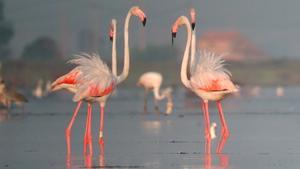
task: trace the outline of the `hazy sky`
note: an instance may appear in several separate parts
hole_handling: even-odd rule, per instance
[[[200,37],[202,32],[215,30],[220,31],[238,31],[246,36],[268,53],[276,57],[300,57],[300,45],[299,41],[300,37],[300,0],[192,0],[5,0],[5,10],[6,18],[13,22],[16,32],[15,36],[11,44],[14,50],[15,56],[19,55],[25,45],[40,36],[46,35],[52,37],[60,43],[68,53],[78,52],[78,33],[83,29],[91,29],[100,37],[104,39],[107,37],[108,27],[111,18],[117,18],[119,34],[123,29],[124,18],[131,5],[140,5],[145,11],[149,21],[144,29],[135,21],[131,22],[130,38],[134,46],[142,43],[146,45],[158,44],[156,45],[170,44],[170,31],[171,25],[178,16],[183,15],[187,15],[190,7],[193,6],[197,9],[197,27],[198,37]],[[181,34],[178,41],[184,41],[179,39],[185,38],[185,34]]]

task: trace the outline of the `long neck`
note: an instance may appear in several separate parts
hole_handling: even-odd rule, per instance
[[[129,71],[130,61],[129,50],[128,33],[129,23],[131,16],[131,11],[129,11],[127,15],[125,20],[124,31],[124,64],[122,74],[117,78],[118,83],[119,83],[126,79],[128,75]]]
[[[190,88],[190,84],[187,76],[187,68],[189,56],[189,52],[191,41],[191,27],[189,22],[187,18],[185,17],[183,21],[186,26],[187,30],[187,40],[185,50],[183,57],[181,68],[181,80],[184,85],[188,88]]]
[[[116,28],[116,24],[113,24],[114,33],[113,34],[112,50],[112,72],[114,76],[117,76],[117,64],[116,49],[116,30],[117,32]]]
[[[196,32],[195,28],[192,32],[191,45],[191,53],[190,57],[191,55],[190,61],[190,65],[191,67],[194,61],[196,49]]]
[[[158,88],[154,88],[153,93],[154,91],[154,96],[156,100],[161,100],[165,98],[167,96],[164,94],[161,95],[160,92],[160,87],[156,87]]]

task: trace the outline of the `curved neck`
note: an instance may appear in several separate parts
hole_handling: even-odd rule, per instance
[[[164,94],[161,95],[160,92],[160,87],[156,88],[154,88],[153,93],[154,91],[154,96],[156,100],[161,100],[165,98],[167,96]]]
[[[187,40],[185,50],[183,57],[181,68],[181,80],[184,85],[188,88],[190,88],[189,79],[188,81],[187,72],[187,68],[189,56],[189,53],[191,41],[191,26],[187,18],[185,16],[183,20],[186,26],[187,30]]]
[[[128,34],[129,22],[132,15],[131,12],[131,10],[130,9],[126,17],[124,27],[124,63],[123,70],[121,75],[117,77],[117,82],[119,83],[126,79],[128,75],[129,71],[130,62],[129,49]]]
[[[190,61],[190,65],[191,67],[194,61],[196,49],[196,32],[195,28],[192,32],[191,45],[191,53],[190,57],[191,55]]]
[[[117,64],[116,49],[116,30],[117,32],[116,28],[117,30],[116,26],[116,22],[114,25],[113,23],[113,28],[114,32],[113,35],[112,50],[112,72],[114,76],[117,76]]]

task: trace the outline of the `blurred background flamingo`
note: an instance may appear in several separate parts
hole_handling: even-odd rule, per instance
[[[68,153],[70,153],[69,140],[71,129],[80,107],[83,100],[88,102],[88,108],[86,124],[86,129],[84,139],[84,153],[86,153],[86,146],[89,145],[89,151],[91,155],[92,153],[91,122],[92,102],[99,102],[101,111],[100,122],[99,140],[99,144],[103,143],[104,110],[106,100],[112,92],[116,86],[118,84],[126,79],[128,75],[129,71],[129,62],[130,62],[128,38],[128,32],[129,22],[132,15],[139,17],[139,18],[145,26],[146,22],[146,16],[142,10],[139,7],[135,6],[129,10],[125,20],[124,31],[124,65],[122,74],[119,76],[114,75],[103,61],[101,60],[99,55],[95,54],[90,55],[84,53],[80,55],[76,55],[76,57],[69,62],[77,65],[75,68],[65,75],[62,76],[56,80],[52,84],[52,92],[61,89],[66,89],[74,93],[73,101],[78,102],[68,127],[66,130]],[[114,67],[113,70],[117,70]]]
[[[160,92],[160,87],[162,83],[163,79],[162,75],[160,73],[156,72],[147,72],[143,74],[139,77],[139,79],[136,85],[143,87],[145,91],[144,94],[144,111],[147,112],[147,96],[149,91],[153,91],[154,97],[155,109],[158,113],[159,112],[158,101],[167,98],[167,101],[165,114],[168,115],[172,113],[173,106],[172,95],[172,88],[170,87],[168,87],[164,89]]]

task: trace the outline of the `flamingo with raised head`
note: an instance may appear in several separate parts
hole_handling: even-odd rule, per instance
[[[144,110],[147,111],[147,96],[149,91],[152,90],[154,95],[154,98],[155,108],[158,112],[158,101],[166,98],[168,99],[166,107],[166,111],[165,114],[168,115],[172,113],[173,106],[172,95],[172,88],[170,87],[168,87],[162,90],[162,92],[160,92],[160,87],[162,83],[163,79],[163,77],[160,73],[156,72],[147,72],[143,74],[142,74],[139,79],[137,83],[137,85],[142,87],[145,89],[144,104]]]
[[[70,153],[69,141],[71,129],[80,108],[82,101],[88,101],[88,107],[86,123],[86,129],[84,137],[84,153],[86,153],[86,146],[90,145],[89,146],[89,151],[92,155],[91,121],[92,103],[95,102],[99,102],[101,111],[100,119],[99,140],[99,144],[103,143],[104,112],[105,103],[107,99],[117,85],[126,79],[129,73],[129,68],[130,58],[129,53],[128,34],[129,22],[132,15],[137,16],[142,22],[144,27],[146,23],[146,16],[142,10],[137,6],[133,6],[129,11],[127,15],[125,20],[124,31],[124,65],[122,74],[119,76],[113,74],[117,72],[116,71],[116,63],[113,59],[113,69],[114,73],[112,73],[106,64],[101,60],[99,55],[95,54],[88,54],[84,53],[79,55],[74,55],[77,57],[69,61],[77,66],[67,74],[60,77],[52,83],[52,92],[61,89],[66,89],[74,94],[73,101],[78,103],[71,120],[66,130],[66,134],[67,142],[68,153]],[[114,53],[111,54],[114,59]]]
[[[172,39],[176,37],[177,30],[180,26],[185,25],[187,29],[187,40],[182,62],[181,69],[181,80],[185,87],[191,90],[203,100],[202,109],[204,113],[205,130],[205,134],[206,140],[211,140],[211,136],[209,131],[210,127],[210,120],[208,108],[208,101],[216,101],[222,126],[222,135],[229,137],[229,131],[224,115],[222,108],[221,101],[223,99],[230,94],[238,91],[238,87],[234,85],[230,78],[231,76],[230,72],[224,68],[224,64],[225,60],[220,56],[212,52],[201,51],[196,54],[193,62],[190,66],[190,78],[187,74],[189,55],[189,51],[191,43],[192,33],[191,25],[187,17],[181,15],[175,22],[172,27]],[[210,147],[207,151],[207,153],[210,153]]]

